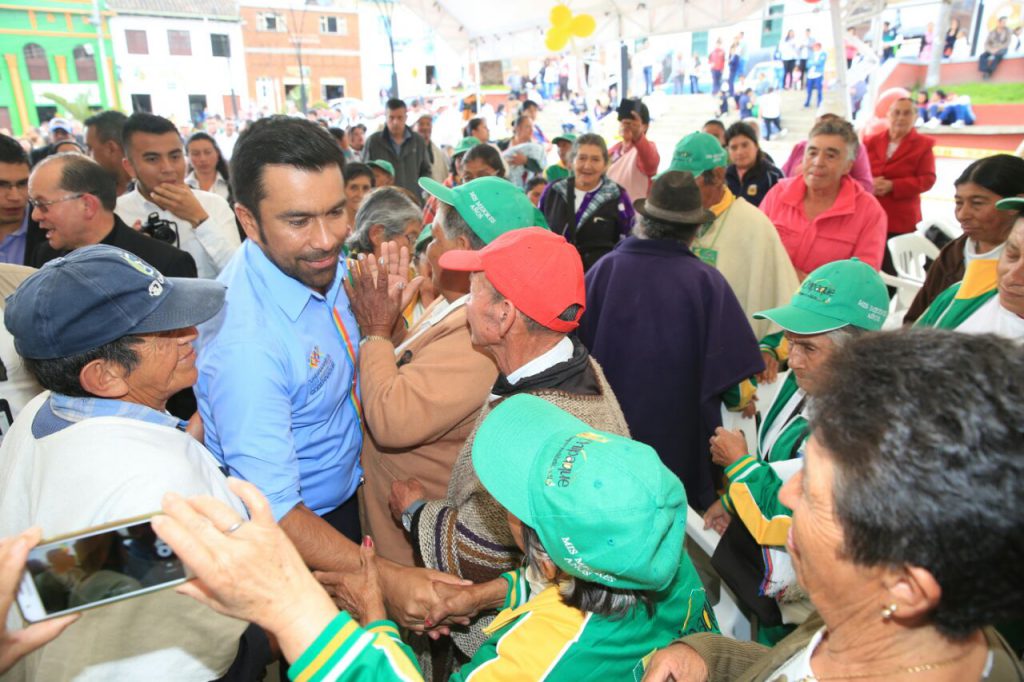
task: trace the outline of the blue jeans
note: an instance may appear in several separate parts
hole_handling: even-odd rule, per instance
[[[944,125],[950,125],[955,122],[960,121],[967,125],[973,125],[976,119],[970,105],[958,104],[952,104],[945,107],[938,115],[940,122]]]
[[[781,132],[780,117],[763,117],[764,129],[764,140],[771,140],[772,130],[773,126],[777,132]]]
[[[993,73],[1006,54],[1006,49],[993,54],[986,51],[981,54],[979,60],[979,71],[986,75],[986,77],[990,77]]]
[[[722,75],[722,71],[711,69],[712,79],[712,94],[717,95],[721,91]]]
[[[823,86],[823,77],[820,76],[815,78],[807,78],[807,94],[804,106],[806,108],[810,106],[813,91],[817,91],[817,106],[820,107],[822,102],[823,96],[822,88]]]
[[[697,94],[699,91],[699,78],[695,75],[689,76],[690,84],[690,94]]]

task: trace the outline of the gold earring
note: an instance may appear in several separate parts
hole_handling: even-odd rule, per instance
[[[897,610],[899,605],[893,603],[888,606],[882,609],[882,616],[883,620],[890,620]]]

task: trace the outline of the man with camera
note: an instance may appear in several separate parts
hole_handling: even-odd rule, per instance
[[[170,277],[197,277],[197,266],[191,255],[166,243],[146,236],[131,228],[114,213],[117,198],[115,179],[94,161],[81,155],[69,153],[48,157],[36,166],[29,179],[29,201],[32,208],[32,215],[46,235],[46,242],[38,245],[29,259],[29,265],[36,267],[78,248],[95,244],[105,244],[118,247],[143,259]]]
[[[186,162],[182,141],[173,123],[165,118],[145,113],[134,113],[124,124],[122,135],[125,154],[124,167],[136,182],[135,190],[117,198],[116,213],[127,224],[160,238],[192,255],[200,278],[216,278],[241,243],[231,208],[224,199],[214,194],[192,189],[185,184]],[[154,213],[157,217],[150,223],[150,218]]]

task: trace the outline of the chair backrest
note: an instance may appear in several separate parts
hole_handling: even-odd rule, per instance
[[[923,283],[926,276],[925,267],[925,258],[936,259],[940,250],[930,241],[918,233],[910,233],[891,238],[888,242],[888,246],[896,272],[902,278]]]

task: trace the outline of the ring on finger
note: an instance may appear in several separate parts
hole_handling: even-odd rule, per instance
[[[232,534],[239,529],[240,529],[245,522],[244,520],[239,520],[233,524],[223,532],[228,535]]]

